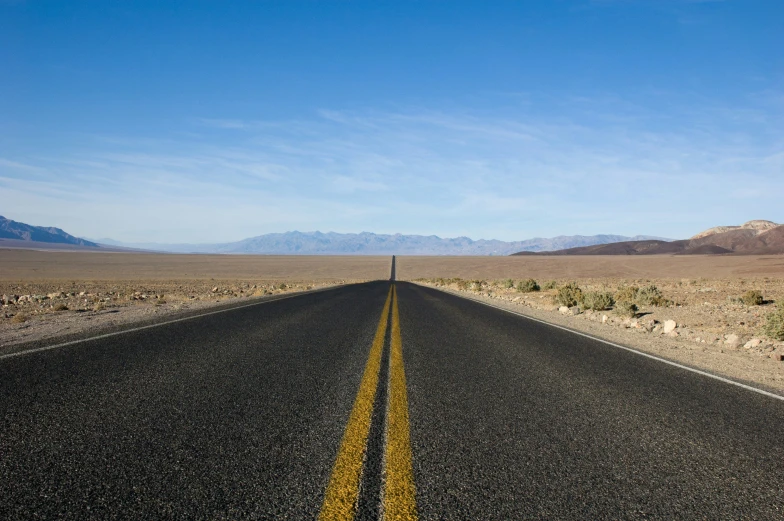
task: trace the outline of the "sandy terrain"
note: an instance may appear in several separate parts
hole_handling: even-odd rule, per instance
[[[468,257],[429,257],[407,256],[397,257],[397,277],[401,280],[411,280],[421,278],[456,277],[467,279],[533,278],[538,279],[628,278],[649,278],[653,279],[769,277],[784,278],[784,255],[752,256],[662,256],[546,256]]]
[[[49,280],[203,280],[207,279],[224,280],[259,279],[267,280],[288,279],[331,281],[346,279],[377,279],[390,277],[391,256],[277,256],[255,255],[197,255],[46,251],[11,249],[0,249],[0,283]]]
[[[348,283],[389,278],[391,257],[379,257],[186,255],[47,251],[0,249],[0,296],[3,300],[0,322],[0,348],[91,331],[98,331],[137,322],[161,319],[220,305],[247,302],[272,296]]]

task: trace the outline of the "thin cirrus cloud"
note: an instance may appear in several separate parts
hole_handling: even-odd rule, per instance
[[[80,235],[134,241],[187,242],[218,242],[295,229],[348,232],[413,233],[514,240],[563,234],[619,233],[686,237],[709,225],[732,223],[749,218],[784,219],[775,203],[783,189],[784,146],[780,140],[781,105],[767,99],[734,108],[711,102],[691,103],[665,115],[643,103],[609,97],[554,99],[547,114],[522,107],[494,114],[409,108],[394,110],[320,110],[307,119],[271,121],[213,118],[196,118],[184,123],[180,133],[160,137],[98,136],[84,139],[60,153],[0,158],[0,184],[5,194],[5,213],[36,224],[56,224]],[[753,197],[759,206],[752,214],[739,202]]]

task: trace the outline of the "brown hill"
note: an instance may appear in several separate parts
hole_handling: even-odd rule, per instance
[[[741,226],[728,226],[716,227],[696,235],[690,239],[666,242],[657,240],[629,241],[539,253],[521,252],[512,255],[640,255],[671,254],[685,255],[690,254],[744,254],[749,255],[784,254],[784,226],[768,221],[757,220],[748,222]]]

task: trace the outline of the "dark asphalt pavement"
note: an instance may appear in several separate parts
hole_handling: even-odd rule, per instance
[[[343,287],[54,349],[0,360],[0,519],[313,519],[317,518],[390,286],[386,281]],[[784,406],[783,402],[435,290],[398,282],[397,289],[408,398],[416,505],[420,519],[784,519]],[[382,493],[385,387],[378,387],[369,438],[367,473],[363,478],[360,518],[379,513],[372,498]],[[386,386],[388,371],[382,368],[380,385]],[[382,363],[389,360],[389,334]]]

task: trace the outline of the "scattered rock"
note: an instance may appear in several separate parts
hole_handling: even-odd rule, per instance
[[[601,319],[602,323],[607,323],[607,322],[609,318],[606,314],[604,314]]]
[[[558,309],[559,312],[563,314],[565,314],[569,313],[570,309],[569,307],[565,306],[560,306]]]
[[[734,346],[732,347],[737,346],[740,344],[740,340],[738,336],[735,334],[729,334],[725,336],[724,345]]]
[[[755,338],[750,340],[744,344],[744,348],[748,349],[755,348],[762,344],[762,340]]]
[[[676,329],[677,325],[677,323],[673,320],[666,320],[664,323],[663,330],[664,334],[668,334],[672,332]]]

